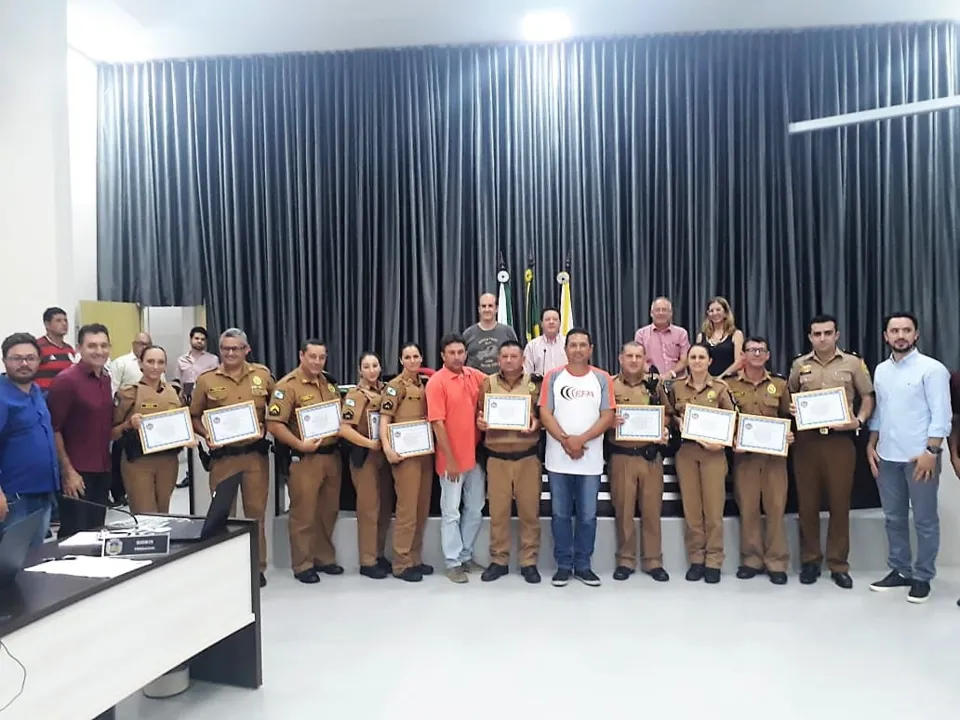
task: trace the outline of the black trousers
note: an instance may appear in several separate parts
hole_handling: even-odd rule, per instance
[[[121,466],[123,451],[120,442],[114,442],[111,449],[111,468],[112,478],[110,488],[110,494],[114,503],[120,503],[122,504],[126,502],[126,492],[122,477]]]
[[[58,534],[58,539],[62,540],[78,532],[103,527],[106,513],[106,507],[97,507],[83,503],[74,503],[59,494],[58,498],[60,517],[60,528]],[[104,506],[108,505],[112,477],[112,473],[108,472],[98,473],[81,473],[86,488],[86,492],[81,499]]]

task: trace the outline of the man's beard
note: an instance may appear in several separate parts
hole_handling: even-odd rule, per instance
[[[916,346],[916,340],[915,342],[910,343],[904,348],[901,349],[890,343],[888,343],[888,347],[894,352],[901,354],[906,354],[912,351]]]

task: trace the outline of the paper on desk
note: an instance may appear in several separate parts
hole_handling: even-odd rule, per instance
[[[84,532],[79,532],[58,543],[59,547],[64,548],[97,546],[102,544],[103,538],[100,531],[86,531]]]
[[[72,558],[46,562],[25,569],[26,572],[36,572],[57,575],[94,578],[114,578],[150,564],[150,560],[133,560],[120,558],[77,556]]]

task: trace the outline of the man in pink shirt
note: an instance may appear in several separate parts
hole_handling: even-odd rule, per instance
[[[690,346],[689,335],[685,329],[672,324],[673,314],[672,302],[667,298],[662,296],[655,299],[651,306],[650,315],[652,323],[637,330],[634,340],[644,347],[647,360],[647,370],[654,366],[660,374],[674,379],[682,370],[685,365],[685,359]]]

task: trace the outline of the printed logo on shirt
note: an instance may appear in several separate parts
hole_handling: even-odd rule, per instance
[[[578,400],[598,397],[594,390],[577,388],[569,385],[561,387],[559,393],[561,397],[567,400]]]

